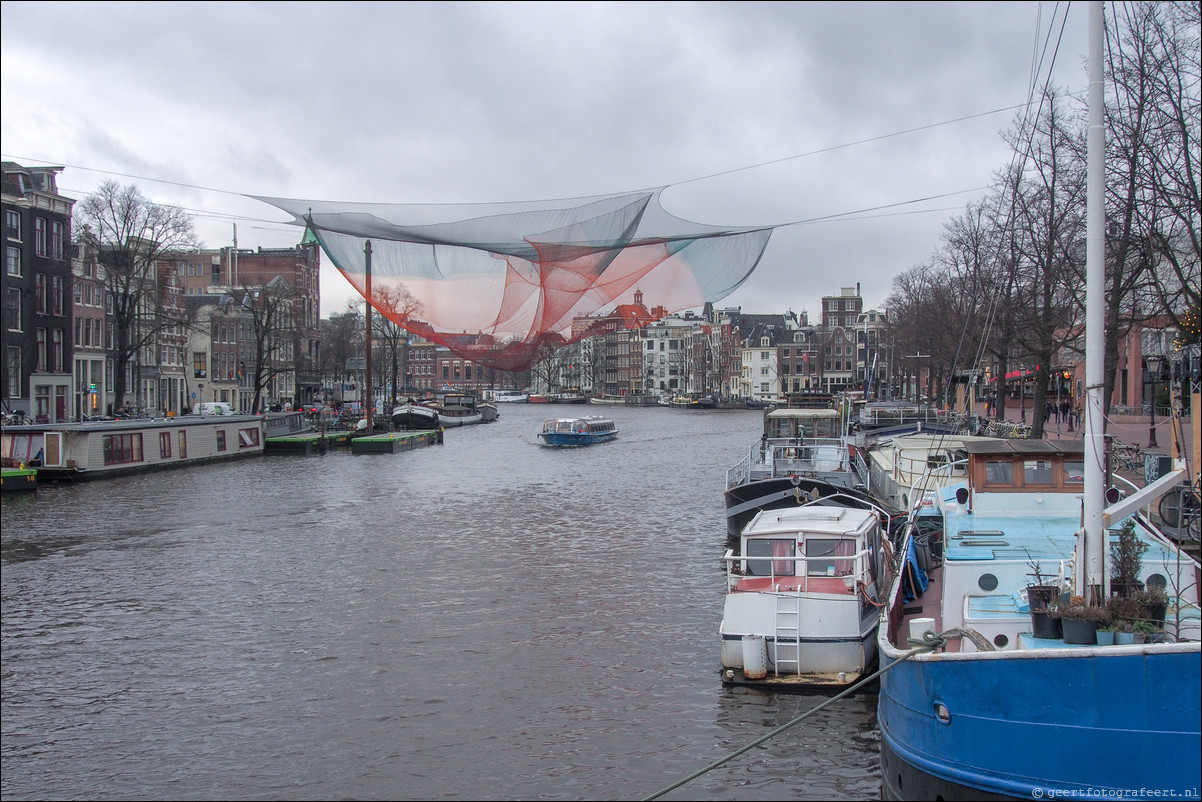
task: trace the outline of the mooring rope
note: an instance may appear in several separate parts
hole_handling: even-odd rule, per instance
[[[781,726],[741,748],[661,790],[649,796],[643,798],[643,802],[657,799],[667,793],[678,788],[733,759],[760,745],[851,693],[860,690],[862,686],[875,680],[895,666],[919,653],[927,652],[945,646],[948,638],[928,631],[922,640],[909,639],[910,644],[915,647],[887,667],[877,671],[868,677]],[[954,634],[954,630],[943,634]]]

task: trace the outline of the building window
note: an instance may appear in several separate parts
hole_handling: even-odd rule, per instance
[[[8,238],[20,240],[21,236],[21,217],[20,212],[13,210],[6,210],[6,234]]]
[[[207,378],[207,356],[205,352],[194,352],[193,357],[193,362],[194,378]]]
[[[178,433],[178,453],[180,459],[187,459],[187,446],[186,431],[180,430]]]
[[[47,333],[45,328],[40,327],[36,329],[36,371],[41,372],[45,372],[47,368]]]
[[[64,254],[63,245],[63,223],[56,221],[52,223],[51,242],[51,257],[58,260],[62,259]]]
[[[6,368],[8,380],[8,392],[11,397],[24,397],[24,392],[21,383],[21,350],[19,346],[11,346],[7,348],[6,359]]]
[[[64,313],[64,287],[63,276],[52,276],[51,283],[52,307],[53,314],[61,317]]]
[[[46,222],[45,218],[39,217],[35,217],[35,254],[40,257],[45,257],[47,249],[47,237]]]
[[[8,330],[13,331],[22,331],[21,296],[21,290],[18,288],[8,288],[5,298],[5,307],[4,311],[5,323]]]
[[[20,248],[8,246],[6,254],[6,270],[8,275],[13,276],[22,276],[21,261],[21,253]]]
[[[218,452],[222,452],[226,451],[226,434],[225,430],[218,430],[216,433],[216,448]]]
[[[42,273],[35,273],[35,309],[40,314],[46,314],[47,310],[47,297],[46,274]]]
[[[64,342],[63,331],[60,327],[52,330],[51,334],[52,338],[51,361],[50,367],[53,372],[62,372],[64,369]]]
[[[160,432],[160,457],[163,459],[170,459],[172,452],[172,440],[170,432]]]

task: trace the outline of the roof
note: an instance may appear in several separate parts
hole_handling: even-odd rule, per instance
[[[1036,457],[1061,455],[1084,456],[1084,442],[1079,440],[1013,439],[991,438],[986,440],[965,442],[964,449],[971,455],[1019,456],[1026,455]]]

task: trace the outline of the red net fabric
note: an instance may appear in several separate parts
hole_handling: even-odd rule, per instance
[[[480,364],[507,370],[523,370],[539,358],[540,352],[593,334],[590,319],[598,322],[618,305],[632,302],[635,292],[667,313],[696,308],[730,295],[750,274],[766,249],[772,227],[727,229],[690,223],[666,213],[659,202],[661,190],[537,203],[430,205],[345,203],[258,197],[293,215],[297,224],[308,226],[338,270],[377,311],[399,325]]]

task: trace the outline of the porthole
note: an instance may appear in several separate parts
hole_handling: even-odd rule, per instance
[[[992,640],[997,649],[1003,649],[1009,644],[1009,640],[1007,636],[1003,634],[999,634]]]
[[[942,723],[950,723],[950,712],[946,705],[942,703],[935,703],[934,708],[936,719]]]
[[[978,580],[978,587],[985,592],[991,592],[998,587],[998,580],[996,576],[990,573],[985,573],[980,576]]]
[[[1163,575],[1158,573],[1154,573],[1149,575],[1145,583],[1148,590],[1154,590],[1165,591],[1167,587],[1167,578]]]

